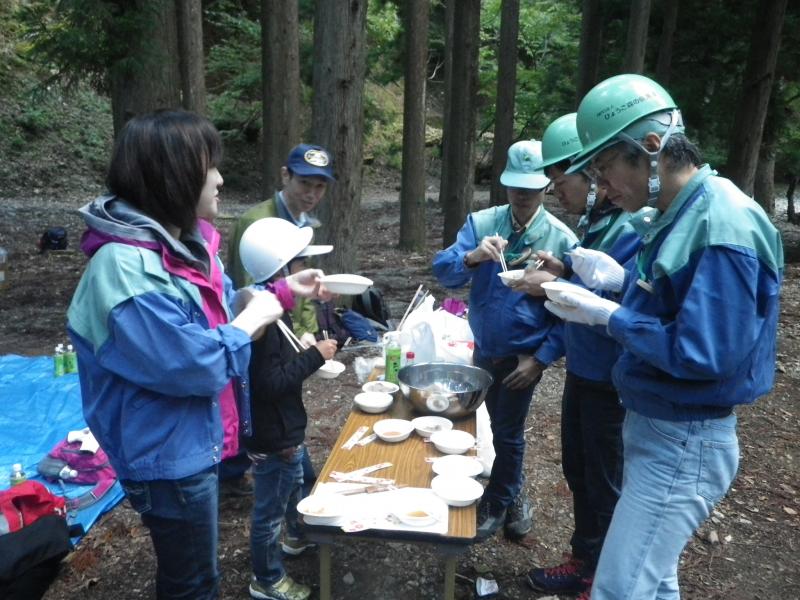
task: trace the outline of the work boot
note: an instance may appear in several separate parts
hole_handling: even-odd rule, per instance
[[[529,500],[521,490],[512,504],[507,510],[504,527],[505,536],[512,540],[518,540],[522,538],[532,530],[533,510]]]
[[[296,582],[286,574],[281,579],[271,586],[267,586],[262,584],[255,579],[252,579],[249,588],[250,597],[260,600],[307,600],[311,594],[311,587]]]
[[[481,500],[478,506],[477,513],[477,522],[476,541],[480,542],[486,540],[497,532],[504,523],[506,516],[506,510],[496,508],[487,500]]]
[[[587,573],[585,562],[568,554],[564,554],[565,562],[555,567],[533,569],[527,576],[528,584],[535,590],[554,594],[559,593],[581,593],[587,590],[586,580],[589,581],[589,591],[591,587],[591,573]]]

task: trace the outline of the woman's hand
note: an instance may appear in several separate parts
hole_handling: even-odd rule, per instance
[[[329,301],[333,298],[333,294],[322,285],[320,279],[325,275],[322,270],[308,268],[300,271],[289,276],[285,279],[292,293],[298,296],[325,301]]]
[[[338,342],[334,339],[326,339],[318,341],[315,345],[318,350],[325,360],[329,360],[333,358],[338,346]]]

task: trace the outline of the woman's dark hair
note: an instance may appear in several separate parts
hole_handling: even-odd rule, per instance
[[[209,120],[196,114],[184,111],[163,110],[134,117],[123,127],[116,142],[107,177],[107,184],[110,192],[122,198],[161,224],[175,226],[185,231],[195,227],[197,205],[209,170],[220,163],[222,156],[222,145],[219,133]]]

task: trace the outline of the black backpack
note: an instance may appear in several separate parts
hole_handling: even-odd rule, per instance
[[[382,292],[377,288],[372,286],[361,294],[353,298],[352,307],[354,310],[367,318],[388,328],[388,321],[390,317],[389,309]]]
[[[50,227],[44,231],[39,241],[38,246],[41,254],[49,250],[62,250],[66,249],[68,244],[67,237],[67,231],[62,227]]]

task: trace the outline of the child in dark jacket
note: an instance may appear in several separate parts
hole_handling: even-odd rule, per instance
[[[335,355],[337,347],[336,340],[320,340],[315,345],[298,352],[286,337],[277,323],[267,326],[261,338],[253,342],[250,367],[252,424],[253,436],[241,440],[253,462],[254,500],[251,528],[251,558],[253,573],[249,590],[253,598],[279,600],[304,600],[310,596],[311,589],[292,580],[283,568],[280,541],[282,526],[285,518],[288,536],[301,539],[296,505],[302,497],[304,441],[307,417],[302,398],[302,382]],[[288,331],[292,330],[291,316],[287,310],[282,319]],[[300,231],[297,227],[284,221],[285,225]],[[267,282],[266,289],[273,290],[273,284]]]

